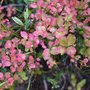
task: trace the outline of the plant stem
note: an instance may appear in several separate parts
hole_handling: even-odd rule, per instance
[[[27,90],[29,90],[31,86],[31,81],[33,80],[31,80],[33,76],[33,74],[35,73],[31,72],[31,75],[29,79]]]
[[[2,4],[4,0],[1,0],[0,3],[1,4]]]
[[[64,74],[63,76],[62,76],[64,80],[63,79],[64,83],[62,87],[61,90],[64,90],[66,82],[66,78]]]
[[[47,81],[46,83],[45,76],[43,76],[43,82],[45,90],[48,90]]]
[[[26,4],[10,4],[11,7],[17,7],[26,6]],[[6,8],[10,5],[5,5],[2,7]]]

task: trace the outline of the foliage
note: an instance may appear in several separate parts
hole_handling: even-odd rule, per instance
[[[90,24],[89,26],[90,19],[89,14],[90,16],[90,11],[89,0],[37,0],[1,0],[0,3],[0,85],[2,89],[7,88],[14,84],[15,81],[21,81],[21,82],[28,79],[33,80],[29,77],[33,75],[32,74],[37,76],[38,75],[43,75],[47,74],[51,71],[54,72],[50,74],[55,74],[53,78],[46,77],[48,82],[50,82],[53,86],[52,85],[53,89],[58,88],[62,87],[59,85],[62,76],[65,79],[64,75],[70,73],[71,76],[72,72],[72,69],[70,72],[70,65],[75,66],[73,69],[77,68],[81,69],[85,67],[89,66],[90,58]],[[84,79],[79,82],[77,82],[76,78],[73,74],[70,79],[74,79],[70,82],[72,85],[72,87],[76,87],[77,90],[81,90],[81,89],[84,85],[86,81],[85,79]],[[28,89],[29,87],[31,85],[28,85]],[[28,83],[31,84],[31,81]],[[59,77],[59,79],[55,79]]]

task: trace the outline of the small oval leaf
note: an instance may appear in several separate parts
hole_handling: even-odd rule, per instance
[[[17,17],[13,17],[11,18],[15,21],[14,22],[21,26],[23,26],[24,25],[22,21],[18,18]]]
[[[74,45],[73,44],[75,43],[76,39],[74,35],[70,34],[67,36],[68,46]]]
[[[66,47],[68,46],[67,39],[66,37],[62,37],[60,40],[60,45]]]

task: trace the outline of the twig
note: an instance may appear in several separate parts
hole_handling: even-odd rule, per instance
[[[17,7],[28,6],[25,4],[8,4],[10,5],[5,5],[2,7],[7,8],[9,6],[13,7]]]
[[[31,75],[29,79],[27,90],[29,90],[31,86],[31,80],[33,76],[33,73],[31,73]]]
[[[43,82],[45,90],[48,90],[48,88],[45,78],[45,76],[43,76]]]
[[[61,89],[61,90],[65,90],[64,89],[66,83],[66,79],[65,75],[62,76],[64,80],[64,83]]]
[[[2,4],[4,0],[1,0],[0,3],[1,4]]]

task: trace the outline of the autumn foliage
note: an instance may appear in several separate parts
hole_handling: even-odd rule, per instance
[[[28,80],[29,76],[33,74],[35,75],[40,74],[40,75],[44,74],[45,71],[46,73],[54,68],[58,67],[61,65],[65,64],[67,61],[70,65],[72,62],[74,66],[80,68],[89,66],[90,58],[90,11],[89,0],[40,0],[34,1],[29,3],[30,0],[28,0],[28,3],[26,2],[27,0],[25,0],[24,4],[19,7],[18,7],[13,4],[7,6],[3,5],[0,5],[0,79],[1,87],[4,88],[8,88],[16,82],[14,81],[18,81],[22,82],[24,80]],[[22,9],[22,13],[20,13],[17,9],[21,7],[23,7]],[[47,66],[47,70],[45,69]]]

